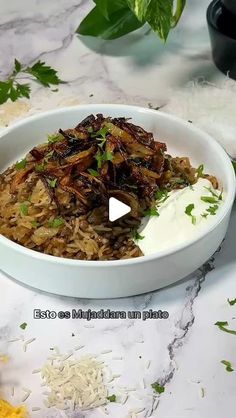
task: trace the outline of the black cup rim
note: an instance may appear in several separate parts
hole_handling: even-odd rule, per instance
[[[218,6],[218,9],[215,10],[222,10],[222,5],[221,0],[213,0],[209,5],[207,9],[207,15],[206,13],[207,21],[208,25],[223,37],[232,41],[232,40],[236,42],[236,39],[229,36],[220,31],[217,25],[215,23],[213,18],[212,20],[212,14],[213,8]],[[236,18],[235,19],[236,21]]]

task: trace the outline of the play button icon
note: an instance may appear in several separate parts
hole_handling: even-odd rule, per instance
[[[113,197],[109,198],[109,221],[113,222],[122,217],[130,212],[131,212],[131,210],[130,206],[127,205],[117,199]]]

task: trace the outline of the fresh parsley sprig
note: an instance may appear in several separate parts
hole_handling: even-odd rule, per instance
[[[14,102],[18,99],[24,97],[28,99],[30,98],[31,86],[27,83],[20,83],[17,77],[21,74],[28,74],[32,76],[36,81],[45,87],[49,87],[52,85],[57,85],[64,82],[57,76],[57,71],[50,67],[45,64],[45,62],[37,61],[31,68],[30,66],[26,67],[21,64],[16,58],[14,64],[14,68],[8,79],[4,81],[0,81],[0,104],[5,103],[8,99]]]

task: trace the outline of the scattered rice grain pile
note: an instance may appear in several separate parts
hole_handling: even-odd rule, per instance
[[[103,363],[96,360],[90,357],[85,357],[78,360],[74,359],[63,360],[63,357],[59,357],[58,360],[54,360],[53,365],[50,363],[45,364],[41,371],[41,375],[46,385],[51,392],[47,395],[46,404],[49,408],[54,406],[59,409],[88,409],[97,407],[107,403],[108,392],[104,382],[104,368]]]

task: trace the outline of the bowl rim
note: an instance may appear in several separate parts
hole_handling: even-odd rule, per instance
[[[186,128],[205,138],[206,141],[211,144],[211,147],[221,153],[226,162],[224,168],[228,174],[228,191],[220,212],[215,217],[214,222],[204,231],[198,233],[197,236],[182,243],[149,255],[145,255],[140,257],[120,260],[78,260],[60,257],[42,253],[28,248],[16,243],[0,234],[0,244],[4,245],[20,253],[24,256],[28,256],[41,261],[57,264],[79,267],[101,267],[105,268],[117,266],[134,265],[141,263],[145,263],[177,253],[185,248],[190,247],[210,233],[216,228],[230,211],[234,201],[236,189],[236,182],[235,173],[230,159],[228,155],[221,145],[210,135],[186,121],[180,118],[161,111],[134,105],[101,103],[96,104],[84,104],[53,109],[48,111],[38,113],[27,117],[19,121],[4,129],[0,133],[0,143],[4,136],[10,132],[16,130],[20,127],[48,116],[73,111],[91,109],[92,112],[97,112],[93,109],[101,107],[109,107],[112,109],[119,109],[124,112],[126,108],[130,111],[153,114],[154,118],[158,115],[171,122],[174,121]]]

